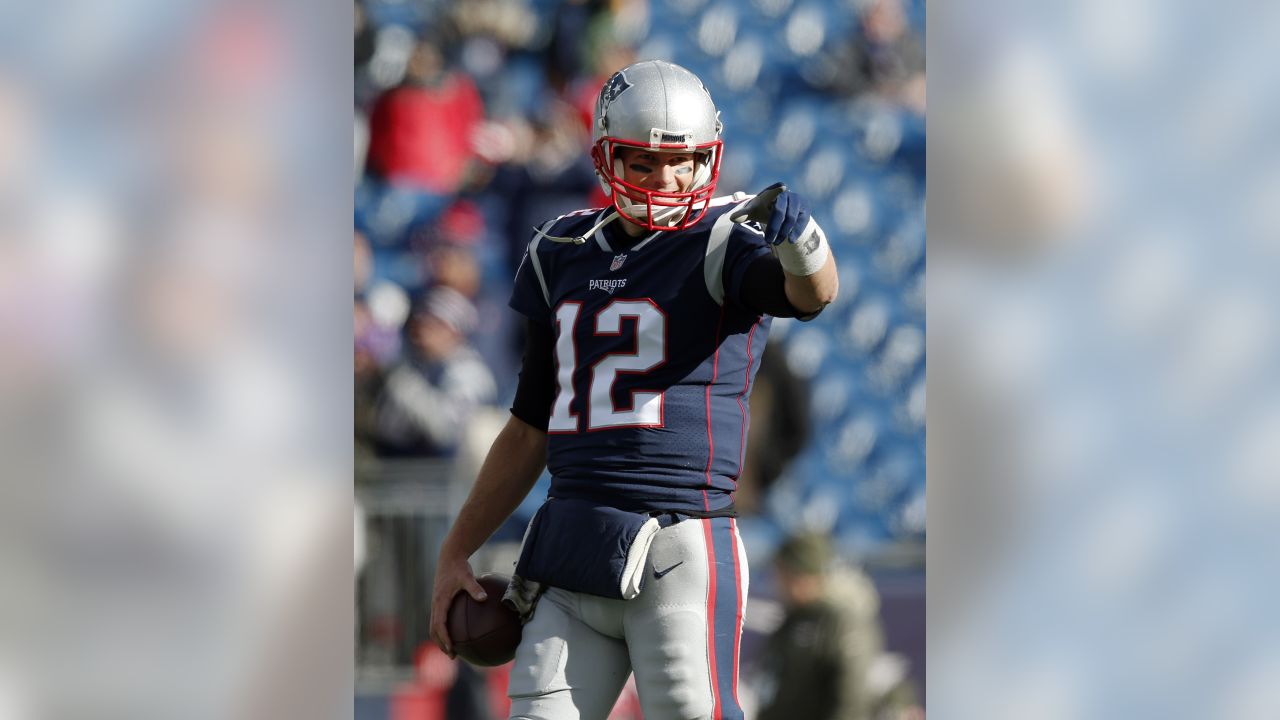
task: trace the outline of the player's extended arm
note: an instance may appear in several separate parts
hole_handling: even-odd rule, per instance
[[[776,183],[757,195],[730,218],[735,221],[754,220],[765,228],[765,241],[772,246],[784,273],[784,289],[788,300],[794,308],[807,315],[818,312],[826,305],[834,301],[838,293],[838,275],[833,254],[822,229],[810,215],[807,204],[802,196],[789,190],[781,183]]]
[[[817,312],[837,298],[839,284],[834,255],[828,250],[826,261],[817,272],[806,276],[798,276],[787,270],[785,264],[783,269],[785,280],[784,288],[788,299],[795,308],[807,314]],[[821,229],[817,228],[817,232],[821,233]]]
[[[433,591],[430,628],[432,637],[447,655],[455,657],[446,627],[448,608],[457,592],[463,589],[478,601],[484,601],[485,593],[475,578],[468,559],[512,513],[529,492],[544,468],[546,457],[546,433],[512,415],[491,446],[472,489],[442,545],[437,565]]]

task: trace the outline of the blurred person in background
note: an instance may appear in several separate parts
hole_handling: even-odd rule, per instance
[[[445,65],[442,47],[433,38],[422,38],[416,44],[409,59],[403,83],[385,93],[374,104],[369,120],[371,138],[367,152],[369,171],[395,185],[408,186],[439,195],[452,195],[469,180],[475,155],[472,138],[484,117],[483,101],[475,84],[468,75],[450,69]]]
[[[398,361],[402,346],[402,329],[409,305],[408,296],[396,284],[383,280],[373,281],[374,258],[367,238],[357,229],[354,233],[354,427],[357,483],[367,479],[367,470],[372,468],[369,461],[376,457],[378,449],[377,405],[385,387],[386,368]]]
[[[469,337],[470,343],[492,372],[501,377],[516,361],[510,340],[510,326],[505,320],[505,307],[511,270],[507,268],[498,236],[490,230],[486,209],[492,206],[493,197],[479,203],[470,197],[457,199],[435,220],[425,223],[411,234],[409,251],[420,266],[426,282],[432,287],[453,289],[475,305],[480,320]],[[459,461],[472,464],[476,469],[494,433],[483,431],[480,436],[489,435],[480,450],[468,449],[459,455]],[[496,396],[509,395],[510,381],[497,385]],[[505,412],[495,407],[481,413],[501,413],[500,425],[505,421]],[[488,420],[473,416],[472,429]]]
[[[640,38],[635,24],[647,21],[647,4],[643,2],[615,3],[580,2],[562,5],[555,19],[554,32],[548,59],[548,77],[558,93],[576,108],[584,128],[589,132],[598,88],[618,70],[636,61],[635,44]]]
[[[476,245],[482,241],[485,230],[485,220],[479,209],[471,202],[459,199],[443,212],[441,216],[414,233],[410,243],[412,251],[423,259],[426,279],[433,288],[450,288],[470,300],[475,301],[481,283],[481,271],[476,256]]]
[[[353,16],[353,47],[355,99],[357,106],[363,105],[362,96],[366,100],[375,93],[376,84],[370,76],[370,64],[378,50],[377,28],[369,19],[364,3],[358,0],[354,3]]]
[[[910,27],[902,0],[861,0],[858,25],[856,33],[838,46],[832,59],[839,71],[832,74],[828,89],[837,94],[852,96],[870,93],[919,114],[925,113],[925,47]]]
[[[491,131],[498,130],[502,141],[487,142],[486,158],[501,165],[496,167],[488,189],[489,195],[500,199],[504,219],[500,228],[507,242],[506,253],[513,273],[524,252],[529,227],[544,222],[547,213],[567,212],[581,207],[589,196],[599,192],[590,161],[583,156],[583,148],[589,146],[590,136],[587,126],[578,117],[575,108],[559,96],[548,94],[535,116],[508,118],[492,125]]]
[[[429,290],[411,313],[404,326],[405,342],[403,359],[388,371],[375,408],[376,440],[382,455],[423,457],[452,455],[475,408],[494,401],[495,383],[491,373],[467,341],[467,336],[475,327],[477,320],[475,308],[467,298],[451,288],[440,287]]]
[[[811,425],[808,381],[794,372],[786,362],[785,345],[774,342],[766,346],[751,396],[750,411],[753,421],[748,429],[748,439],[744,466],[736,498],[739,510],[746,513],[759,512],[766,494],[791,461],[809,441]]]
[[[804,198],[778,183],[759,194],[714,198],[723,147],[719,114],[702,80],[684,68],[662,61],[641,61],[618,71],[600,89],[593,117],[595,169],[610,206],[568,213],[540,224],[517,273],[510,306],[525,316],[528,336],[520,380],[510,415],[440,551],[432,602],[432,635],[446,652],[453,654],[444,618],[457,592],[485,601],[468,560],[520,504],[545,467],[551,470],[550,497],[532,521],[507,597],[527,620],[508,689],[514,718],[604,717],[633,673],[645,716],[743,718],[737,691],[738,648],[749,573],[735,518],[734,495],[739,477],[751,386],[773,317],[814,318],[838,294],[835,259]],[[610,558],[593,554],[602,547],[620,546],[632,573],[617,578]]]
[[[825,535],[804,531],[787,538],[775,553],[774,562],[779,591],[786,613],[782,624],[769,639],[763,657],[763,678],[756,684],[762,705],[758,720],[901,720],[915,715],[902,713],[914,705],[900,678],[894,678],[889,687],[873,675],[883,650],[883,637],[878,617],[880,597],[870,579],[855,567],[835,567],[832,545]]]
[[[354,430],[355,452],[357,459],[357,483],[360,479],[359,460],[373,454],[376,423],[373,411],[382,380],[376,352],[375,323],[366,299],[363,295],[364,281],[368,276],[361,270],[368,267],[368,245],[357,231],[355,260],[356,268],[356,290],[353,302],[354,316],[354,356],[353,360],[354,382]]]

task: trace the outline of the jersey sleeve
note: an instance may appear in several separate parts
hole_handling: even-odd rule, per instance
[[[767,315],[809,320],[819,313],[803,314],[790,303],[785,291],[785,275],[773,250],[764,240],[763,233],[751,226],[733,223],[731,209],[715,220],[708,237],[704,273],[708,292],[717,304],[728,303],[756,315]]]
[[[752,303],[747,300],[747,286],[746,281],[749,269],[756,259],[772,256],[771,250],[761,235],[741,225],[734,227],[727,240],[723,268],[723,277],[725,300],[744,307],[751,307]]]
[[[554,362],[554,334],[550,327],[529,319],[527,326],[526,342],[516,395],[510,410],[513,415],[528,424],[545,432],[548,428],[551,411],[557,389]]]
[[[538,241],[531,242],[517,270],[509,306],[534,322],[550,326],[552,317],[542,264],[542,259],[537,255]]]
[[[785,274],[778,260],[771,255],[754,257],[744,274],[741,283],[742,306],[757,314],[765,314],[780,318],[796,318],[802,321],[809,321],[821,313],[821,309],[813,313],[805,314],[792,305],[786,294],[785,285]]]

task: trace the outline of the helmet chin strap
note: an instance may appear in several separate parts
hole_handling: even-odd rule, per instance
[[[587,242],[587,238],[609,223],[620,218],[621,214],[615,210],[608,213],[598,222],[580,236],[558,236],[550,235],[537,228],[533,228],[537,236],[554,242],[569,243],[580,245]],[[669,216],[686,209],[682,207],[669,207],[654,213],[654,222],[661,222],[667,220]]]
[[[580,236],[556,236],[547,234],[537,227],[533,228],[537,237],[546,239],[554,242],[569,243],[580,245],[585,243],[587,237],[593,234],[598,230],[619,217],[618,211],[612,211],[604,216],[601,220]]]

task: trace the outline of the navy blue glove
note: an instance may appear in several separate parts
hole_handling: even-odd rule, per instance
[[[793,243],[800,239],[809,222],[810,214],[807,201],[800,195],[787,189],[784,183],[778,182],[762,191],[729,218],[733,222],[756,221],[764,228],[765,241],[775,246],[784,242]]]

